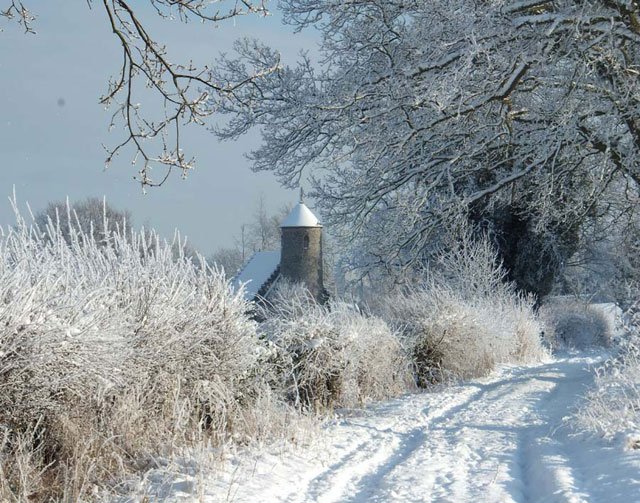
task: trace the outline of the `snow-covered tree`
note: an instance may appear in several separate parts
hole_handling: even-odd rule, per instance
[[[510,245],[503,253],[506,265],[524,289],[534,290],[540,284],[547,292],[565,257],[575,253],[576,233],[597,205],[610,195],[613,182],[624,185],[629,196],[637,193],[640,180],[639,72],[640,68],[640,6],[636,0],[535,0],[474,2],[467,0],[368,0],[356,2],[308,0],[282,0],[285,21],[301,29],[313,26],[323,34],[318,62],[305,54],[295,67],[282,67],[242,88],[233,96],[219,96],[214,105],[231,116],[217,131],[222,138],[237,138],[256,125],[263,135],[263,144],[250,154],[256,170],[272,170],[286,186],[295,186],[308,170],[314,181],[316,199],[326,218],[359,252],[355,264],[365,269],[409,267],[423,260],[440,234],[463,216],[495,231],[499,243]],[[237,45],[238,58],[222,60],[229,82],[250,77],[255,67],[271,68],[278,60],[277,51],[247,39]]]
[[[256,202],[252,221],[248,225],[249,234],[247,243],[249,247],[253,252],[257,251],[272,250],[279,249],[280,245],[280,225],[282,221],[290,211],[291,207],[287,205],[280,208],[277,212],[270,214],[267,209],[265,194],[260,194]]]
[[[96,243],[104,245],[107,239],[118,229],[126,236],[132,230],[132,218],[129,210],[120,210],[107,203],[105,199],[90,197],[83,201],[72,203],[68,201],[58,201],[49,203],[46,207],[35,215],[35,224],[46,237],[46,231],[49,226],[59,227],[60,233],[66,242],[71,243],[71,233],[82,234],[91,237]]]
[[[211,264],[215,264],[219,267],[223,268],[226,274],[231,277],[241,268],[244,263],[241,250],[237,247],[223,247],[216,250],[207,260]]]
[[[567,260],[556,286],[556,292],[562,294],[573,294],[583,298],[590,298],[596,302],[617,302],[621,307],[626,308],[635,301],[640,283],[640,217],[637,210],[638,204],[624,194],[624,187],[620,187],[617,201],[604,201],[605,207],[597,205],[594,212],[599,218],[590,218],[582,228],[579,236],[578,251]]]

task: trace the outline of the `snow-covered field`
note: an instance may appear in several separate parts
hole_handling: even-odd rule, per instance
[[[154,483],[146,489],[168,501],[189,500],[251,502],[402,502],[406,501],[565,502],[628,502],[640,500],[640,451],[625,449],[621,441],[611,443],[573,433],[567,419],[593,380],[593,366],[600,364],[607,355],[603,351],[560,355],[540,365],[527,367],[508,366],[501,368],[490,377],[382,403],[363,411],[343,411],[304,447],[291,447],[280,452],[243,453],[226,460],[222,468],[209,476],[193,478],[174,474],[161,485],[161,473],[149,474]]]

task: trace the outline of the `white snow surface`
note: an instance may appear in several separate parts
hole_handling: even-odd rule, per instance
[[[246,452],[229,457],[218,470],[201,479],[197,497],[185,489],[196,487],[195,477],[174,474],[157,493],[164,501],[305,502],[605,502],[640,502],[640,451],[624,449],[621,443],[607,443],[600,439],[573,433],[566,420],[593,379],[593,368],[607,356],[604,352],[564,354],[540,365],[527,367],[505,366],[489,377],[401,398],[358,411],[342,411],[304,446]]]
[[[281,222],[281,227],[319,227],[321,225],[318,219],[304,203],[300,202],[294,207],[286,218]]]
[[[266,251],[262,252],[256,252],[249,261],[232,280],[232,286],[237,289],[244,285],[244,297],[248,300],[253,300],[262,286],[276,270],[280,262],[280,251]]]

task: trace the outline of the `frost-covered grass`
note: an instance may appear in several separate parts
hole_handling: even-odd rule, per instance
[[[247,314],[249,307],[240,292],[234,293],[222,273],[186,258],[175,243],[165,243],[153,232],[124,233],[116,231],[98,239],[73,230],[66,239],[52,221],[46,229],[36,229],[18,215],[17,225],[3,231],[0,240],[0,501],[63,499],[70,501],[87,500],[97,488],[112,490],[130,474],[153,465],[153,459],[200,442],[218,446],[231,437],[239,443],[271,435],[287,421],[288,408],[272,393],[263,374],[266,347],[256,334],[256,324]]]
[[[394,325],[403,326],[406,342],[411,351],[419,384],[424,386],[447,377],[464,378],[485,375],[493,370],[498,363],[533,361],[546,355],[540,339],[542,325],[533,312],[531,304],[516,295],[510,301],[490,298],[464,299],[459,293],[445,285],[430,282],[425,285],[395,298],[389,309]]]
[[[451,377],[464,378],[488,374],[498,363],[533,361],[547,355],[540,339],[545,326],[533,310],[533,300],[520,295],[505,280],[505,272],[496,261],[495,253],[486,239],[476,242],[469,240],[461,247],[442,256],[439,264],[422,284],[383,300],[379,309],[383,318],[403,333],[404,343],[412,356],[418,384],[422,386]]]
[[[335,407],[357,407],[374,400],[378,400],[401,394],[412,388],[410,365],[396,333],[380,318],[362,313],[357,307],[341,302],[334,302],[327,306],[317,304],[305,290],[296,286],[282,284],[276,294],[271,305],[263,312],[266,320],[260,327],[260,332],[270,344],[272,351],[272,362],[277,369],[277,381],[273,385],[298,407],[318,411]]]
[[[600,435],[608,439],[619,436],[632,440],[633,444],[627,447],[640,448],[640,307],[637,303],[627,314],[625,333],[620,339],[616,354],[597,369],[593,387],[586,393],[584,405],[574,414],[574,420],[578,428],[584,431]]]

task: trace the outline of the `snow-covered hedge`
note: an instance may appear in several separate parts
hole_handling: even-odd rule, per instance
[[[586,393],[584,405],[576,412],[574,419],[579,429],[600,435],[608,439],[619,435],[633,442],[628,445],[640,449],[640,302],[634,305],[626,315],[625,333],[620,339],[616,355],[605,362],[596,372],[594,386]]]
[[[277,369],[278,382],[273,384],[292,402],[303,409],[320,410],[333,407],[356,407],[371,401],[398,395],[412,388],[410,366],[396,333],[380,318],[362,313],[356,306],[341,302],[335,302],[327,306],[317,304],[309,294],[300,286],[283,284],[264,313],[266,320],[260,327],[259,332],[271,344],[272,362]]]
[[[85,500],[90,487],[103,481],[114,481],[158,455],[202,439],[219,443],[232,435],[238,439],[254,437],[269,428],[264,422],[266,404],[279,408],[259,370],[267,349],[256,335],[256,325],[247,314],[248,306],[239,292],[234,294],[223,274],[209,268],[203,260],[196,264],[179,252],[182,246],[163,242],[154,232],[122,233],[117,231],[98,239],[74,230],[66,241],[53,221],[44,229],[35,229],[18,215],[17,224],[0,235],[0,501],[66,497],[69,501]]]
[[[541,315],[549,328],[547,338],[553,347],[560,348],[572,348],[583,349],[595,345],[608,345],[612,336],[612,328],[609,321],[601,309],[579,300],[571,298],[556,298],[549,299],[541,309]]]
[[[542,358],[546,353],[541,342],[544,325],[534,312],[532,299],[521,296],[505,280],[505,273],[497,262],[494,251],[486,240],[476,242],[469,240],[453,251],[442,256],[440,262],[422,284],[384,299],[380,304],[381,315],[390,325],[404,334],[404,342],[412,356],[418,384],[422,386],[450,377],[463,378],[487,374],[499,363],[528,361]]]

